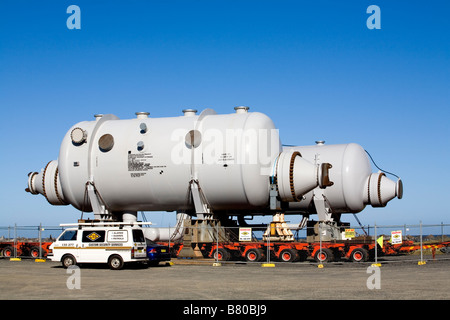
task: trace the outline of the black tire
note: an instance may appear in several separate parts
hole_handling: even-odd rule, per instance
[[[29,255],[33,258],[39,258],[40,254],[40,248],[36,246],[32,246],[34,247],[31,247],[29,251]],[[42,255],[44,252],[44,250],[42,250]]]
[[[75,266],[77,263],[75,257],[69,254],[65,255],[64,255],[61,260],[62,266],[66,269],[71,266]]]
[[[448,246],[440,248],[440,251],[445,254],[446,254],[450,253],[450,246]]]
[[[118,255],[112,255],[108,260],[108,265],[111,270],[119,270],[123,268],[124,264],[123,259]]]
[[[369,254],[367,250],[363,248],[357,248],[353,250],[350,255],[350,260],[353,262],[365,262],[368,260],[369,256]]]
[[[258,262],[264,259],[265,256],[261,249],[255,248],[251,248],[253,249],[249,249],[245,254],[245,257],[248,262]]]
[[[150,267],[155,267],[159,266],[159,261],[148,261],[147,265]]]
[[[332,251],[330,249],[326,248],[322,248],[321,250],[317,250],[317,251],[314,256],[315,261],[321,263],[330,262],[334,260],[334,256]]]
[[[299,260],[299,254],[297,250],[293,249],[286,249],[282,250],[279,256],[279,260],[283,262],[294,262]]]
[[[218,260],[221,261],[229,261],[231,257],[231,255],[229,251],[227,249],[223,248],[218,248],[220,249],[214,250],[213,254],[213,258]],[[218,254],[218,259],[217,257]]]
[[[3,257],[12,258],[14,255],[14,248],[11,246],[7,246],[5,247],[4,247],[2,251],[2,255]]]

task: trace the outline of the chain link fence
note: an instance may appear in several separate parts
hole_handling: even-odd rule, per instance
[[[186,225],[182,228],[169,228],[168,234],[173,236],[165,239],[150,239],[162,244],[169,245],[173,258],[188,259],[212,259],[217,263],[221,263],[241,261],[249,263],[263,263],[268,264],[305,261],[317,263],[350,261],[359,262],[390,262],[410,260],[422,262],[427,260],[450,259],[450,224],[382,225],[362,225],[354,226],[348,225],[337,228],[325,224],[307,225],[302,227],[280,223],[275,223],[243,226],[225,227],[213,221],[201,224]],[[45,258],[50,245],[64,229],[56,226],[0,226],[0,258],[31,258],[40,259]]]

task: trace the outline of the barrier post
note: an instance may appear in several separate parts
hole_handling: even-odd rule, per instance
[[[381,265],[377,260],[377,250],[378,252],[377,243],[377,230],[376,221],[374,224],[374,242],[375,258],[375,262],[371,265],[373,266],[380,267]]]
[[[419,260],[418,265],[425,265],[426,263],[423,259],[423,245],[422,228],[422,221],[420,221],[420,262]]]
[[[42,253],[42,232],[44,229],[42,227],[42,223],[40,223],[38,231],[39,243],[39,257],[35,259],[35,262],[44,262],[47,261],[43,258]]]
[[[266,263],[269,264],[270,260],[270,232],[268,238],[267,236],[266,252]]]
[[[15,224],[14,227],[14,247],[13,249],[14,253],[14,257],[10,258],[10,261],[21,261],[21,258],[18,258],[17,255],[17,224]]]
[[[319,261],[318,268],[323,268],[324,266],[322,262],[322,230],[322,226],[321,222],[318,222],[318,226],[319,240]]]
[[[269,230],[267,238],[266,251],[267,256],[266,259],[266,263],[264,263],[260,266],[265,267],[275,267],[275,265],[274,263],[270,263],[270,238],[271,234],[270,229],[270,222],[268,225],[268,229],[267,227],[266,230]]]
[[[40,223],[39,228],[39,233],[38,231],[39,237],[39,259],[42,259],[42,223]]]
[[[216,221],[216,252],[215,263],[214,261],[213,266],[221,266],[221,262],[220,264],[219,262],[218,248],[219,236],[218,221],[217,223]]]

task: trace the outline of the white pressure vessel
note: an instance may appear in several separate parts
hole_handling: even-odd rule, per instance
[[[194,209],[192,190],[193,184],[203,202],[213,211],[268,211],[270,183],[275,177],[280,191],[279,196],[282,201],[294,201],[317,186],[322,174],[316,165],[303,159],[300,154],[289,151],[283,153],[278,132],[271,119],[262,113],[248,111],[248,107],[236,107],[233,114],[217,114],[209,108],[197,115],[196,110],[188,109],[180,117],[160,118],[151,118],[148,113],[140,112],[132,119],[121,120],[112,115],[97,115],[94,120],[77,123],[67,133],[62,142],[58,160],[51,161],[41,173],[30,173],[28,181],[28,192],[43,194],[52,205],[70,204],[85,212],[92,211],[92,193],[109,212],[142,211],[186,211]],[[89,192],[88,186],[92,186],[94,193]]]

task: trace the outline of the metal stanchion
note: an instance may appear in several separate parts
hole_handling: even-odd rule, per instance
[[[375,253],[374,251],[375,257],[375,261],[372,265],[372,266],[381,267],[381,265],[382,264],[378,263],[377,256],[378,247],[377,246],[377,228],[376,221],[374,224],[374,247]]]
[[[39,259],[42,259],[42,223],[40,223],[39,228]]]
[[[324,266],[322,261],[323,257],[322,252],[322,226],[321,222],[318,222],[318,226],[319,240],[319,260],[318,268],[323,268]]]
[[[218,259],[219,259],[219,255],[218,251],[219,245],[218,246],[219,240],[219,233],[218,224],[216,221],[216,252],[215,263],[214,261],[213,266],[221,266],[221,264]]]
[[[14,257],[10,258],[10,261],[21,261],[21,258],[18,258],[17,255],[17,224],[15,224],[14,227],[14,246],[13,250],[14,254]]]
[[[270,224],[268,224],[268,229],[265,230],[269,230],[267,238],[267,245],[266,243],[267,248],[266,252],[267,256],[266,259],[266,263],[264,263],[263,262],[262,267],[275,267],[275,265],[274,263],[270,263],[270,234],[271,236],[270,228]]]
[[[420,221],[420,262],[419,260],[418,265],[425,265],[426,263],[423,259],[423,245],[422,228],[422,221]]]

